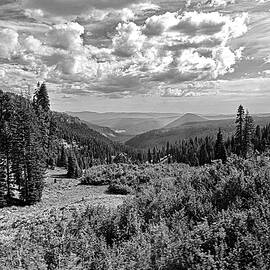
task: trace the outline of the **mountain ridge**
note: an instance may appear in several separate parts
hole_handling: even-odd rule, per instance
[[[165,129],[168,128],[174,128],[182,125],[188,123],[201,122],[209,120],[205,118],[196,114],[191,113],[187,113],[170,123],[164,127]]]

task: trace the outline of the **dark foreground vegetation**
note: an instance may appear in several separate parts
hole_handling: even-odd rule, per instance
[[[94,167],[86,171],[80,180],[82,185],[109,185],[108,190],[109,193],[126,195],[127,194],[133,194],[141,189],[145,188],[145,184],[149,183],[152,179],[159,179],[171,177],[176,177],[183,168],[188,168],[188,166],[184,164],[179,164],[175,163],[173,164],[160,164],[159,166],[152,164],[120,164],[102,165]]]
[[[228,159],[226,165],[219,162],[201,167],[193,167],[185,166],[174,168],[175,177],[166,177],[166,169],[155,164],[151,169],[164,172],[164,176],[157,179],[155,175],[151,176],[145,187],[116,210],[111,210],[104,208],[90,208],[81,213],[74,211],[71,217],[51,211],[42,219],[27,220],[18,225],[20,229],[15,237],[8,242],[0,243],[0,260],[1,270],[12,269],[61,269],[66,270],[85,269],[116,270],[123,269],[132,270],[139,269],[144,270],[149,269],[234,269],[270,269],[270,173],[268,157],[265,155],[258,159],[244,159],[234,156]]]

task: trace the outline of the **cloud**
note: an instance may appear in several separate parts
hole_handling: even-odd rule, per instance
[[[186,3],[186,7],[193,8],[201,8],[206,6],[213,7],[225,7],[230,4],[234,4],[235,2],[235,0],[187,0]]]
[[[26,16],[30,18],[36,18],[34,19],[40,18],[44,16],[44,12],[40,9],[25,9],[24,13],[25,15]]]
[[[1,69],[0,70],[0,78],[4,78],[6,73],[5,70]]]
[[[0,29],[0,58],[10,58],[13,53],[15,53],[16,50],[18,45],[18,36],[19,36],[17,32],[13,30],[9,29]]]
[[[189,36],[213,36],[226,42],[231,38],[235,38],[240,36],[247,32],[247,22],[248,18],[247,13],[244,13],[234,19],[229,16],[225,16],[218,12],[214,12],[206,13],[194,11],[195,12],[184,12],[182,16],[179,19],[179,23],[175,26],[172,27],[172,30],[185,34]]]
[[[113,39],[113,47],[116,55],[122,57],[128,57],[132,56],[131,62],[124,71],[138,76],[148,78],[149,81],[157,81],[167,83],[178,83],[186,81],[196,80],[215,79],[228,73],[233,72],[233,68],[236,63],[241,57],[243,48],[235,49],[230,48],[228,42],[232,39],[241,36],[247,31],[245,13],[234,19],[216,12],[209,13],[187,12],[180,14],[168,12],[162,15],[155,15],[147,19],[144,25],[137,25],[133,22],[125,24],[119,24],[117,28],[118,33]]]
[[[32,36],[29,36],[23,40],[22,43],[23,46],[27,51],[32,52],[38,53],[41,48],[42,44],[40,40],[37,39]]]
[[[205,81],[199,82],[201,81],[197,82],[193,82],[183,83],[179,85],[175,86],[168,86],[161,90],[161,94],[160,92],[161,97],[196,97],[214,95],[216,95],[220,92],[217,88],[217,83],[214,81]]]
[[[127,7],[133,4],[141,2],[141,0],[64,0],[66,1],[60,0],[23,0],[23,4],[24,8],[29,9],[39,9],[55,16],[76,16],[84,14],[88,12],[93,9],[119,9]]]
[[[14,28],[17,35],[17,45],[1,51],[5,53],[5,58],[10,58],[17,67],[32,73],[35,79],[43,78],[59,89],[64,86],[75,94],[91,94],[114,97],[132,96],[138,94],[161,94],[165,96],[188,96],[207,95],[196,86],[186,87],[191,82],[202,82],[208,80],[217,80],[225,75],[233,72],[242,55],[242,44],[233,43],[234,40],[244,35],[247,30],[247,15],[243,13],[222,13],[217,11],[213,12],[193,11],[197,9],[180,10],[169,12],[152,4],[137,4],[141,1],[122,0],[118,1],[70,0],[29,0],[23,2],[23,7],[27,8],[24,14],[33,19],[26,18],[29,28]],[[45,26],[42,30],[32,32],[31,27],[38,23]],[[60,17],[53,21],[53,16]],[[0,48],[3,46],[0,39]]]
[[[177,13],[172,13],[168,12],[162,15],[155,15],[147,19],[143,28],[143,33],[148,36],[156,36],[160,35],[166,30],[167,30],[173,26],[175,26],[179,21],[177,18]]]
[[[117,34],[112,40],[114,52],[116,55],[124,57],[129,57],[136,54],[137,53],[142,49],[143,44],[145,40],[145,36],[143,35],[139,26],[132,22],[128,23],[121,23],[117,26],[116,31],[117,29]]]
[[[82,40],[81,36],[84,32],[84,27],[77,23],[69,22],[71,23],[61,24],[55,25],[47,34],[47,44],[53,47],[60,48],[68,50],[77,50],[81,48],[83,44],[83,40]]]

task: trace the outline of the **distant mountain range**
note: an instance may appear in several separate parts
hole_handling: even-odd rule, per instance
[[[91,112],[85,111],[87,112],[67,112],[68,114],[79,118],[91,124],[92,128],[99,131],[100,127],[105,127],[110,128],[110,132],[107,128],[106,132],[100,132],[107,135],[112,139],[122,141],[126,139],[130,138],[134,136],[151,130],[161,128],[173,121],[177,119],[181,115],[174,113],[112,113],[101,113]],[[115,137],[109,136],[111,135],[112,133]],[[95,125],[99,127],[95,127]]]
[[[196,117],[193,115],[188,114],[181,117],[172,123],[163,128],[150,131],[136,136],[127,141],[126,144],[133,147],[138,148],[144,149],[151,148],[155,146],[165,146],[167,142],[174,143],[177,141],[185,139],[197,137],[216,136],[218,129],[221,128],[223,132],[225,137],[234,133],[235,129],[235,119],[233,118],[215,120],[211,120],[198,116]],[[259,125],[263,126],[270,123],[270,116],[266,115],[267,116],[253,116],[255,125]]]
[[[207,115],[188,113],[183,115],[175,113],[128,113],[122,112],[102,113],[90,112],[86,111],[84,112],[68,112],[68,114],[81,119],[90,128],[100,133],[104,136],[113,141],[121,142],[136,148],[145,148],[165,145],[168,140],[172,143],[180,139],[185,139],[191,137],[202,137],[210,135],[216,136],[218,128],[222,128],[225,136],[234,133],[235,123],[235,115],[231,114]],[[252,115],[256,124],[265,125],[270,122],[270,113]]]

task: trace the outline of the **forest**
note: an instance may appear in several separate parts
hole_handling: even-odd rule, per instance
[[[259,154],[268,150],[270,145],[270,124],[262,127],[259,125],[255,125],[254,120],[247,110],[245,111],[242,105],[240,105],[237,111],[235,123],[236,125],[234,135],[223,138],[222,129],[222,126],[217,133],[216,139],[210,136],[191,138],[187,140],[180,140],[171,145],[168,141],[162,148],[155,147],[152,149],[148,149],[147,157],[148,163],[159,163],[166,157],[169,163],[185,163],[194,166],[200,166],[206,164],[210,164],[214,160],[220,159],[226,162],[228,156],[234,154],[246,158],[253,155],[255,153]]]
[[[38,85],[32,98],[29,92],[19,95],[0,91],[0,207],[8,205],[29,205],[41,200],[44,180],[46,168],[58,166],[68,168],[68,177],[79,177],[83,170],[99,164],[110,163],[113,155],[123,151],[128,153],[132,156],[132,150],[127,147],[111,141],[99,133],[92,130],[85,124],[77,118],[72,117],[64,113],[54,112],[50,110],[50,102],[45,82]]]

